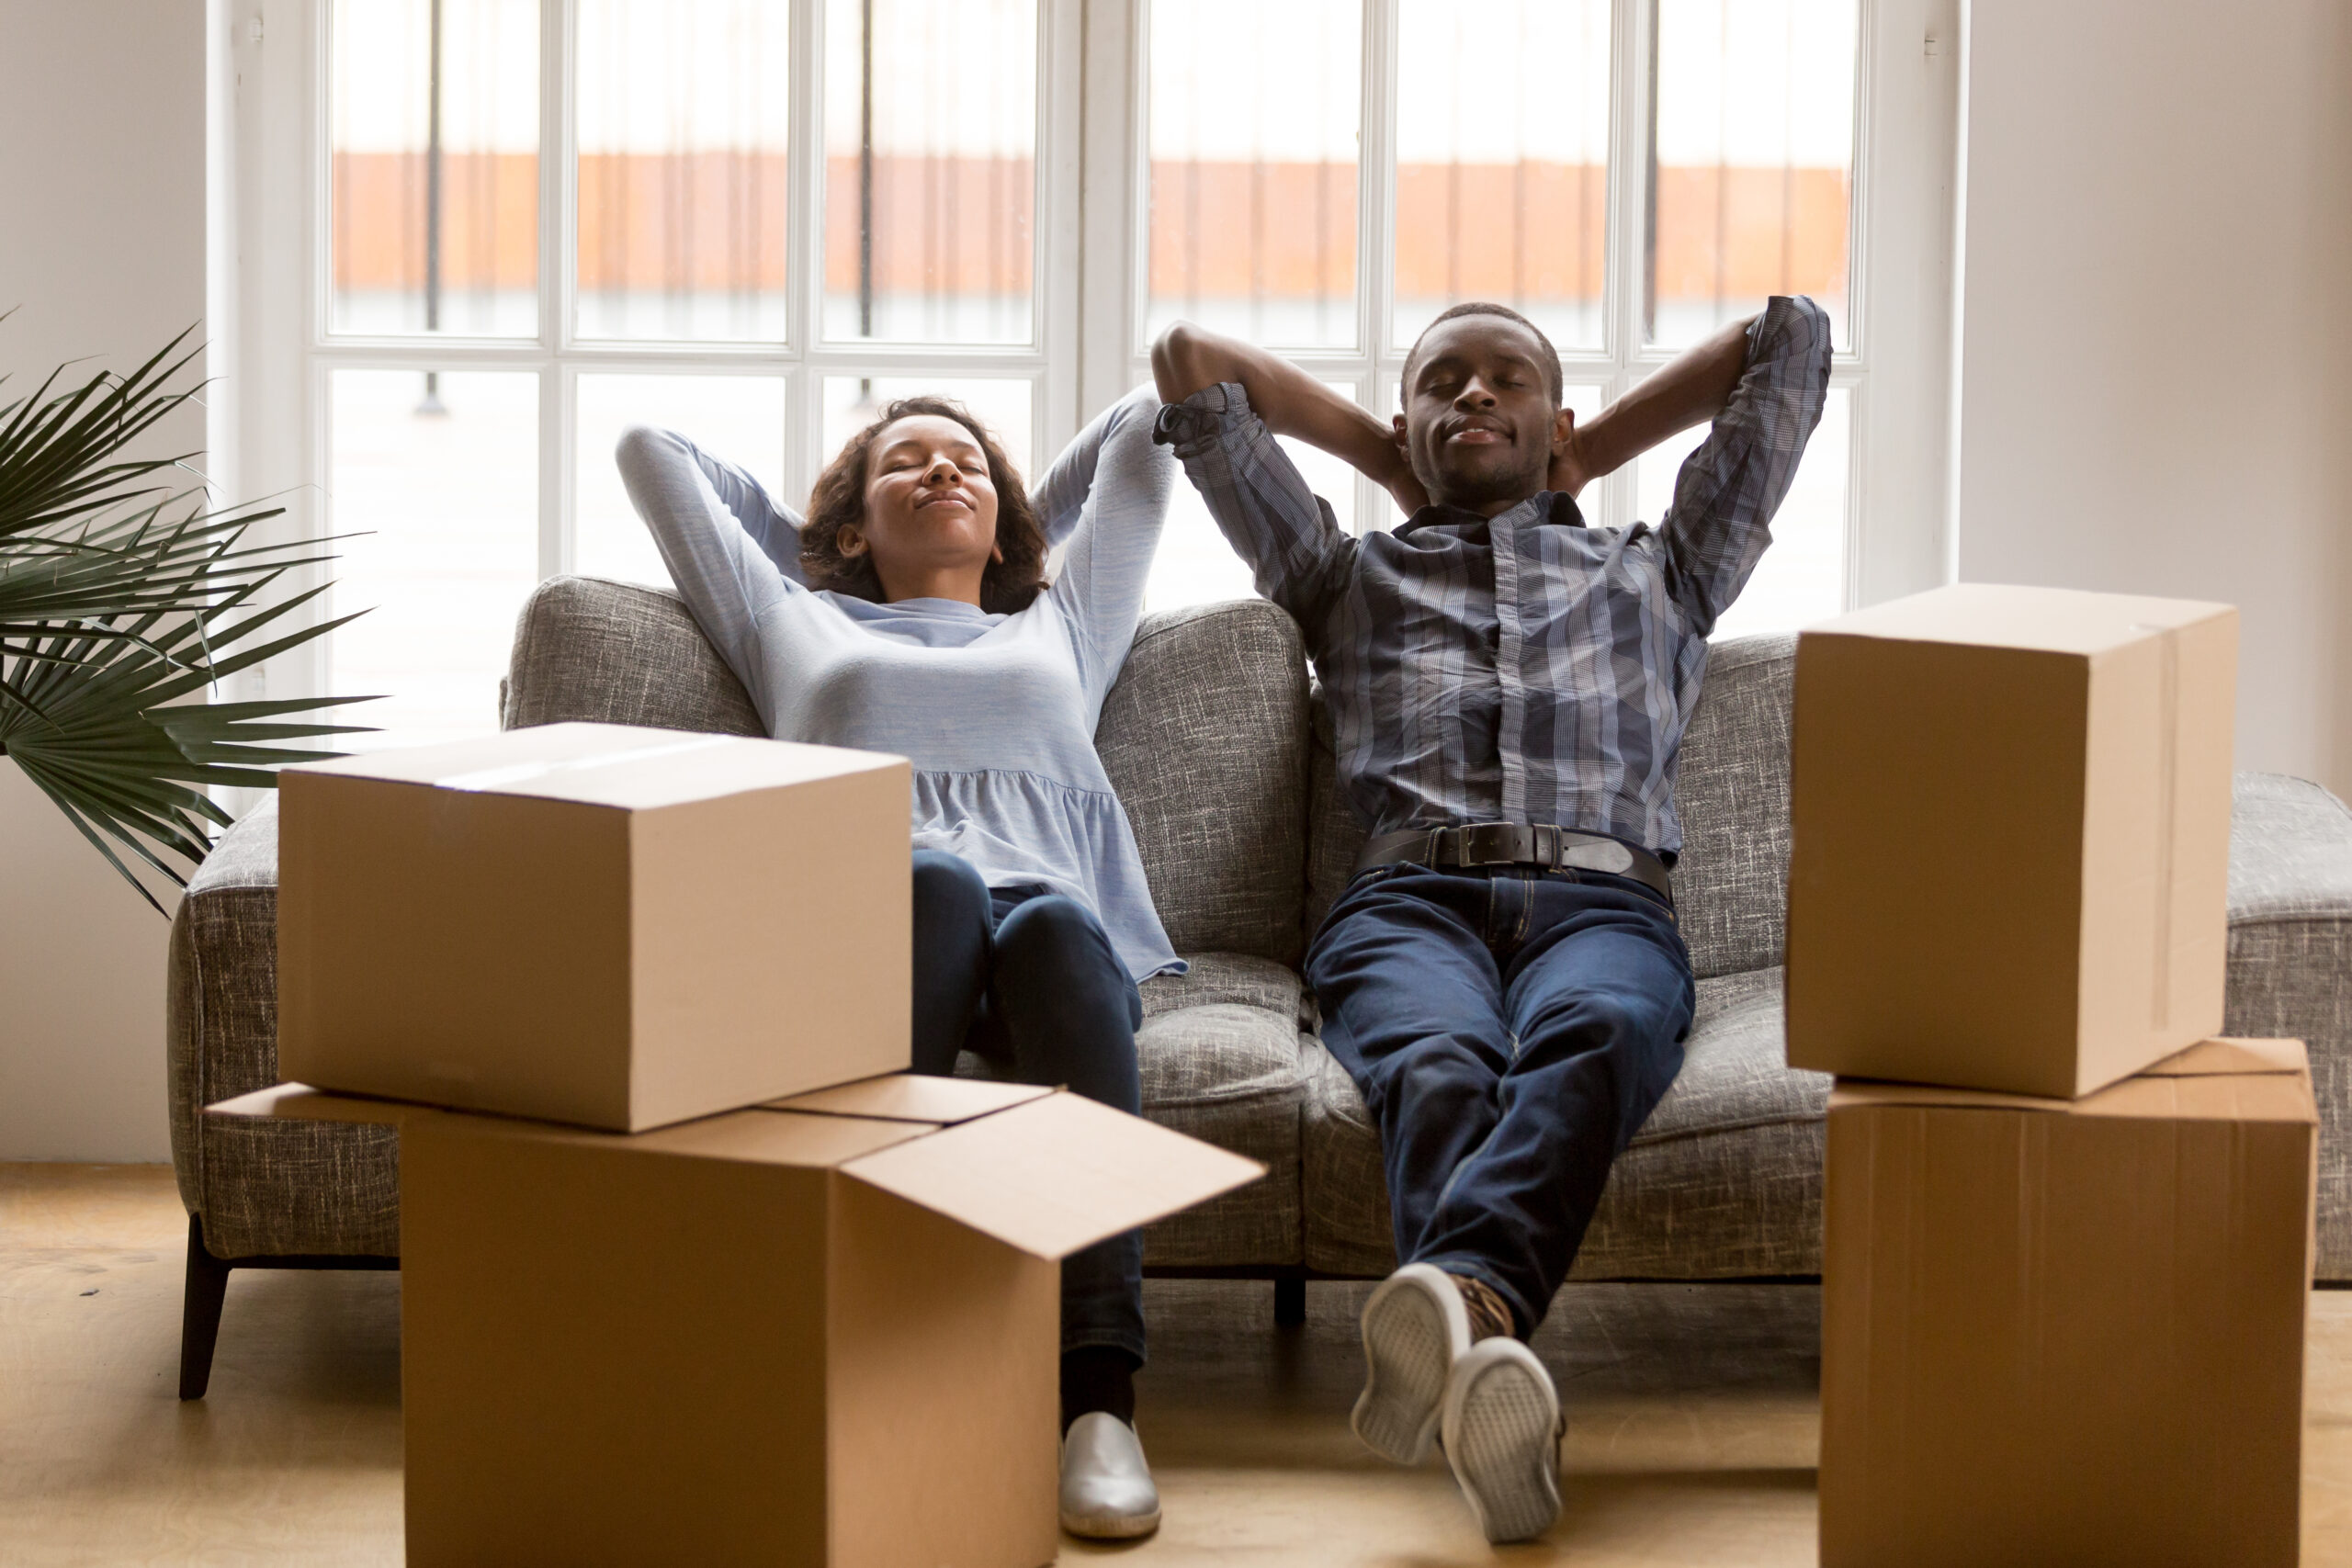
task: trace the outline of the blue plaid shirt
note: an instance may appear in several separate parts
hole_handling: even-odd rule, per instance
[[[1158,438],[1171,444],[1231,545],[1252,566],[1258,589],[1300,625],[1332,713],[1340,779],[1357,816],[1373,833],[1480,822],[1551,823],[1616,837],[1671,858],[1682,842],[1672,795],[1679,747],[1705,671],[1708,635],[1770,543],[1769,527],[1824,407],[1832,359],[1826,314],[1808,298],[1774,298],[1750,331],[1746,368],[1707,439],[1683,464],[1663,522],[1620,530],[1586,527],[1572,496],[1543,491],[1493,518],[1432,504],[1393,533],[1345,534],[1232,382],[1208,388],[1161,412]]]

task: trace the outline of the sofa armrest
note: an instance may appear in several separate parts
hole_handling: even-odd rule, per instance
[[[2307,1043],[2322,1123],[2318,1197],[2317,1273],[2324,1280],[2352,1280],[2352,811],[2319,784],[2278,774],[2241,773],[2234,783],[2229,903],[2229,963],[2224,1030],[2236,1036],[2300,1038]]]
[[[277,1082],[277,801],[273,794],[225,833],[190,881],[172,926],[167,978],[168,1108],[175,1173],[185,1206],[202,1220],[208,1247],[217,1255],[388,1255],[397,1251],[397,1133],[388,1128],[205,1118],[203,1106]]]
[[[276,937],[277,801],[274,792],[226,831],[190,880],[175,917],[169,942],[166,1011],[168,1095],[172,1147],[178,1187],[191,1214],[203,1212],[202,1109],[206,1104],[276,1082]]]

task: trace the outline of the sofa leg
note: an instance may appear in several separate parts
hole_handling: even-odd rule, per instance
[[[184,1401],[202,1399],[207,1390],[231,1267],[209,1253],[205,1243],[199,1216],[190,1215],[187,1245],[179,1387],[179,1398]]]
[[[1300,1277],[1285,1276],[1274,1280],[1274,1319],[1277,1325],[1285,1328],[1302,1326],[1306,1319],[1306,1280]]]

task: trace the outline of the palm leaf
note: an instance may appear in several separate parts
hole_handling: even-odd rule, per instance
[[[220,680],[325,635],[353,616],[304,626],[300,614],[327,585],[266,602],[289,570],[332,560],[327,540],[247,545],[247,530],[281,513],[282,508],[214,508],[198,488],[177,485],[187,457],[132,456],[130,447],[202,388],[183,376],[198,354],[185,332],[127,377],[99,371],[74,382],[61,367],[28,395],[0,403],[0,749],[147,902],[161,909],[136,866],[179,884],[209,850],[212,831],[232,820],[208,789],[274,786],[277,766],[341,754],[305,743],[366,728],[325,721],[322,711],[359,698],[308,697],[207,704]]]

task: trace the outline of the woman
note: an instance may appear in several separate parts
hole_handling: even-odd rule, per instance
[[[1182,969],[1154,912],[1132,833],[1091,743],[1100,706],[1125,660],[1173,482],[1174,462],[1150,438],[1159,402],[1146,388],[1112,408],[1076,438],[1039,484],[1035,506],[993,437],[958,404],[932,397],[898,400],[849,441],[815,485],[807,524],[773,502],[755,480],[673,433],[636,427],[622,436],[616,456],[627,487],[688,604],[777,738],[898,753],[914,762],[914,1071],[946,1076],[966,1047],[995,1059],[1023,1082],[1058,1084],[1132,1113],[1140,1109],[1134,1032],[1141,1017],[1137,981]],[[1159,1499],[1133,1427],[1133,1374],[1144,1357],[1138,1233],[1079,1252],[1063,1264],[1061,1522],[1075,1534],[1120,1539],[1157,1528]],[[1046,551],[1067,540],[1061,570],[1046,581]]]

